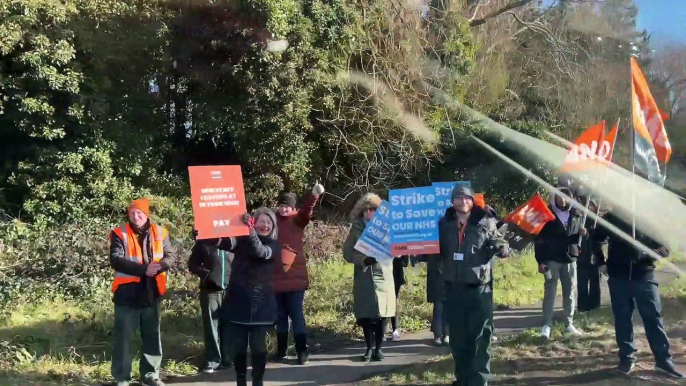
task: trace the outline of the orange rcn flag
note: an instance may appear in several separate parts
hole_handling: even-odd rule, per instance
[[[611,143],[606,144],[604,140],[606,124],[604,120],[599,123],[589,128],[577,138],[572,147],[568,152],[561,170],[564,173],[572,171],[580,171],[596,165],[597,158],[606,159],[612,145]]]
[[[551,211],[537,192],[531,199],[507,216],[503,221],[508,226],[504,236],[512,249],[520,251],[532,242],[546,223],[555,219],[555,217]]]
[[[646,174],[649,180],[664,185],[664,177],[660,170],[660,163],[664,164],[668,163],[672,152],[661,113],[650,91],[645,77],[635,60],[631,57],[632,91],[632,117],[634,129],[634,165]]]

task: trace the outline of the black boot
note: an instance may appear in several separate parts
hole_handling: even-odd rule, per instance
[[[384,324],[382,320],[379,320],[375,326],[374,324],[374,338],[375,348],[372,356],[372,360],[377,361],[382,361],[384,358],[384,356],[381,348],[384,340],[384,336],[383,331]]]
[[[373,348],[374,338],[373,327],[368,323],[363,323],[362,326],[366,345],[366,349],[365,353],[362,357],[362,361],[366,362],[370,362],[373,352]]]
[[[236,375],[236,380],[237,386],[247,386],[247,353],[241,353],[235,355],[234,360],[234,367]]]
[[[298,334],[294,336],[294,338],[298,361],[299,364],[302,365],[309,363],[309,356],[307,348],[307,340],[305,334]]]
[[[277,333],[277,345],[276,352],[274,355],[273,360],[276,362],[280,362],[287,358],[288,340],[288,333]]]
[[[252,367],[252,386],[264,386],[264,377],[267,359],[267,352],[263,353],[251,353]]]

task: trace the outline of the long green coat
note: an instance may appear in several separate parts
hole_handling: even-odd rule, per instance
[[[392,264],[384,265],[378,263],[368,266],[364,265],[364,259],[368,257],[354,248],[366,225],[362,219],[355,219],[344,244],[343,256],[347,262],[354,264],[354,281],[353,285],[354,311],[356,319],[369,318],[375,319],[395,316],[396,304]]]

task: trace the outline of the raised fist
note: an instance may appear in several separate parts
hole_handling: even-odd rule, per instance
[[[325,187],[317,182],[312,189],[312,194],[316,196],[318,196],[324,193],[325,191]]]

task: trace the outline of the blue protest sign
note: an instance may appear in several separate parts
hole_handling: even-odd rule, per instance
[[[392,261],[393,257],[391,253],[390,240],[390,207],[388,202],[383,200],[380,207],[377,210],[374,216],[368,223],[360,238],[355,245],[354,248],[367,256],[377,259],[380,263]]]
[[[389,191],[389,200],[391,211],[391,252],[394,256],[409,255],[434,254],[439,252],[438,233],[438,211],[433,187],[421,187]]]
[[[452,192],[454,188],[457,184],[463,184],[471,188],[471,184],[470,181],[457,181],[453,182],[442,182],[432,183],[431,187],[434,191],[436,198],[436,208],[438,211],[438,217],[439,219],[444,216],[446,209],[452,206],[452,202],[451,198]]]

